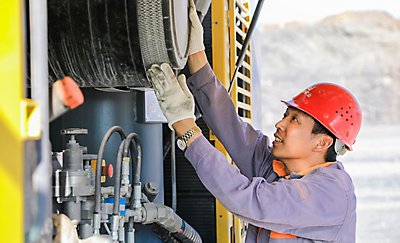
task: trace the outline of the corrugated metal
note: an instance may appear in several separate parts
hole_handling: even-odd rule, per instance
[[[178,149],[176,151],[177,203],[177,214],[190,224],[200,235],[202,238],[203,242],[207,242],[212,243],[216,242],[216,233],[215,208],[215,199],[202,184],[190,163],[184,156],[182,151]],[[164,174],[165,196],[165,204],[171,207],[171,177],[170,152],[164,160]],[[209,130],[201,119],[196,122],[205,134]],[[169,133],[169,128],[166,128],[166,133]]]

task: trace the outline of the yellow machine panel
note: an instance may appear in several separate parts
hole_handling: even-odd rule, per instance
[[[24,222],[23,211],[24,182],[23,157],[25,131],[21,128],[25,127],[25,110],[23,90],[23,56],[22,23],[22,1],[1,1],[0,6],[2,12],[0,16],[0,33],[1,37],[0,52],[0,152],[0,192],[3,196],[0,202],[1,226],[0,233],[2,242],[23,242]]]
[[[229,0],[227,1],[216,1],[212,3],[212,24],[213,69],[220,82],[227,88],[229,87],[230,79],[234,72],[235,68],[235,63],[237,59],[250,24],[250,13],[248,1],[242,0]],[[251,61],[250,48],[247,49],[242,68],[239,69],[235,83],[232,88],[231,96],[239,114],[245,122],[251,122]],[[216,204],[216,213],[217,243],[236,242],[244,242],[245,236],[245,224],[240,220],[229,212],[217,201]],[[211,140],[215,140],[215,147],[219,150],[230,160],[229,155],[219,140],[211,133]]]

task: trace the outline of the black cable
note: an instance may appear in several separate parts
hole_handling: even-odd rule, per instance
[[[238,70],[241,66],[245,56],[246,51],[250,42],[251,37],[257,22],[261,11],[264,0],[259,0],[256,7],[253,18],[252,18],[249,29],[247,33],[238,58],[236,62],[236,67],[233,75],[228,89],[228,93],[231,94],[233,84],[236,78]]]
[[[124,146],[124,154],[123,152],[124,157],[127,157],[128,153],[128,148],[130,148],[131,153],[131,157],[133,153],[134,155],[134,150],[132,146],[132,140],[134,140],[136,145],[137,150],[136,151],[137,155],[136,160],[136,165],[135,174],[132,174],[133,178],[133,184],[137,184],[140,182],[141,168],[142,147],[142,143],[140,138],[138,134],[134,133],[130,133],[126,138]]]
[[[122,127],[118,126],[112,126],[106,133],[103,137],[103,138],[100,145],[97,157],[96,167],[95,188],[95,200],[94,213],[96,214],[100,214],[101,208],[101,162],[103,158],[105,147],[109,139],[113,133],[118,132],[122,141],[126,137]]]
[[[135,151],[132,143],[132,139],[135,141],[137,154],[136,163],[136,168],[134,172],[133,165],[133,162],[131,169],[132,167],[131,174],[133,179],[133,185],[138,184],[140,181],[141,164],[142,150],[142,143],[140,138],[138,134],[134,133],[129,133],[125,141],[123,156],[126,157],[128,156],[128,148],[129,146],[132,162],[134,161],[134,157]],[[130,216],[128,226],[128,232],[132,232],[133,231],[134,223],[134,218]],[[130,209],[133,209],[133,194],[132,192],[130,203]]]
[[[164,145],[163,148],[163,161],[164,161],[169,152],[171,148],[172,147],[171,142],[170,140],[167,140]]]
[[[124,139],[120,144],[117,155],[116,165],[114,187],[114,196],[113,211],[113,215],[119,215],[119,208],[120,196],[121,180],[121,176],[122,158],[123,150],[126,139]]]

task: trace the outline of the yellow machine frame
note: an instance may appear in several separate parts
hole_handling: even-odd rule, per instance
[[[27,140],[37,139],[40,137],[39,116],[38,105],[34,101],[25,98],[24,75],[24,62],[23,15],[23,2],[18,1],[1,1],[0,6],[2,13],[0,16],[0,33],[1,37],[0,52],[0,162],[0,192],[4,197],[0,202],[0,233],[2,242],[24,242],[24,145]]]
[[[216,75],[223,85],[227,88],[229,87],[230,77],[232,77],[236,67],[235,64],[242,46],[243,41],[248,30],[250,22],[250,15],[249,2],[245,0],[228,0],[226,1],[214,1],[211,8],[212,14],[212,33],[213,69]],[[250,47],[246,50],[246,55],[242,67],[238,72],[236,80],[232,88],[231,96],[238,113],[245,122],[251,123],[252,114],[251,107],[251,56]],[[236,242],[234,243],[244,242],[245,232],[245,224],[240,220],[229,212],[217,201],[216,204],[216,218],[217,242],[219,243]],[[215,147],[219,150],[230,160],[229,155],[219,140],[211,133],[210,139],[215,141]]]

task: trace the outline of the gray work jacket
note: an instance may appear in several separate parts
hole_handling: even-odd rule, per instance
[[[353,183],[340,162],[324,168],[318,168],[305,175],[290,174],[290,179],[281,178],[273,171],[270,141],[268,137],[240,119],[232,102],[225,89],[216,78],[210,66],[206,65],[187,80],[188,86],[195,98],[202,112],[205,122],[221,141],[237,166],[232,166],[222,154],[216,149],[202,136],[195,140],[185,151],[186,158],[191,162],[203,184],[228,210],[250,224],[245,242],[289,242],[341,242],[350,243],[355,242],[356,216],[356,200]],[[270,231],[295,235],[297,239],[270,239]]]

